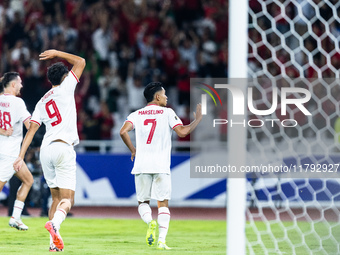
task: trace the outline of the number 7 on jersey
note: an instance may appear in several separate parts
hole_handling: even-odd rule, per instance
[[[145,126],[151,123],[152,124],[151,128],[146,144],[150,144],[152,140],[156,126],[157,122],[156,123],[156,119],[146,119],[144,122],[144,124]]]

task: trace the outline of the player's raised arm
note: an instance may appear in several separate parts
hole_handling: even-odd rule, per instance
[[[132,162],[134,158],[136,153],[136,149],[132,143],[131,139],[128,133],[128,132],[132,130],[133,128],[132,124],[130,122],[126,121],[122,127],[120,131],[120,135],[122,139],[131,152],[131,160]]]
[[[189,125],[183,126],[180,125],[174,128],[174,130],[177,134],[180,137],[184,137],[191,133],[197,126],[202,119],[202,117],[201,104],[197,104],[196,110],[196,114],[194,111],[194,118],[195,118]]]
[[[26,152],[28,148],[31,143],[36,132],[39,128],[40,126],[37,124],[33,122],[30,125],[28,130],[23,141],[20,152],[18,157],[13,164],[14,169],[15,171],[19,171],[21,169]]]
[[[72,70],[77,77],[79,79],[81,76],[85,67],[86,63],[85,59],[81,57],[75,55],[60,51],[54,50],[48,50],[46,51],[45,51],[39,55],[39,60],[45,60],[52,59],[56,57],[58,57],[64,59],[70,63],[72,66],[73,64]]]

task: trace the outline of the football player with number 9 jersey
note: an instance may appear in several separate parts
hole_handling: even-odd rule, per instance
[[[43,122],[46,127],[46,132],[44,136],[40,150],[40,159],[42,166],[45,179],[51,191],[53,201],[49,213],[49,221],[44,225],[50,234],[50,251],[61,251],[64,247],[63,241],[59,233],[60,227],[74,203],[74,196],[76,185],[76,154],[73,147],[79,143],[76,121],[77,120],[74,93],[77,84],[85,66],[85,60],[78,56],[55,50],[47,50],[39,55],[39,60],[46,60],[56,58],[60,58],[64,59],[73,65],[71,71],[61,62],[55,63],[48,68],[47,75],[52,87],[39,101],[36,106],[32,116],[30,128],[25,136],[19,156],[13,166],[19,168],[26,151],[36,132]]]

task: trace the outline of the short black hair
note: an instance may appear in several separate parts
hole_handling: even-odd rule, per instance
[[[48,67],[47,76],[52,85],[60,85],[62,80],[62,77],[69,72],[68,68],[61,62],[58,62]]]
[[[146,99],[147,103],[152,102],[150,101],[154,101],[153,100],[155,93],[161,90],[163,90],[163,84],[160,82],[151,82],[145,87],[144,92],[144,96]]]
[[[3,88],[5,88],[9,86],[10,82],[16,79],[20,76],[19,73],[15,72],[7,72],[7,74],[6,72],[2,78],[1,83]]]

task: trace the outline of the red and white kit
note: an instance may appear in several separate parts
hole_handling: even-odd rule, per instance
[[[132,174],[147,173],[170,173],[170,165],[171,139],[172,129],[179,125],[183,125],[182,121],[180,120],[172,109],[155,105],[149,105],[132,113],[128,116],[126,121],[131,122],[136,134],[136,154],[134,166],[132,170]]]
[[[132,174],[135,174],[135,181],[137,200],[140,201],[147,201],[151,199],[162,201],[165,199],[171,199],[171,184],[170,167],[171,145],[171,136],[173,128],[179,125],[183,125],[182,121],[180,120],[172,109],[151,104],[132,113],[128,117],[126,121],[130,122],[135,130],[136,136],[136,153],[134,165],[132,170]]]
[[[60,85],[53,88],[44,95],[37,104],[32,116],[31,121],[40,125],[44,123],[46,127],[46,132],[42,141],[40,157],[45,179],[49,187],[53,188],[57,187],[67,189],[75,190],[76,184],[76,154],[73,148],[73,146],[79,143],[79,139],[77,131],[76,116],[76,108],[75,104],[74,93],[76,86],[79,81],[75,74],[71,70]],[[57,173],[53,166],[58,166]],[[66,143],[52,141],[61,140]]]
[[[9,181],[15,172],[13,166],[15,160],[20,151],[20,148],[23,137],[23,123],[32,116],[27,110],[26,106],[24,102],[21,98],[6,93],[0,96],[0,127],[6,130],[11,127],[13,128],[13,132],[11,136],[4,136],[0,135],[0,167],[1,165],[0,174],[0,181],[5,182]]]
[[[46,127],[46,134],[45,134],[42,142],[41,149],[48,145],[55,140],[60,139],[71,145],[75,145],[79,143],[79,139],[77,131],[77,127],[76,120],[77,122],[74,94],[76,86],[79,81],[75,74],[71,70],[60,85],[49,90],[40,100],[37,104],[32,116],[31,121],[41,125],[42,121]]]

